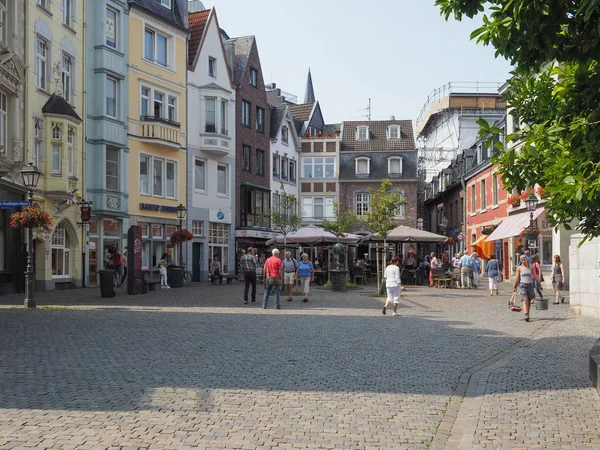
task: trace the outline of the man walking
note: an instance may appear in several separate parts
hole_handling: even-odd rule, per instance
[[[459,262],[461,273],[461,283],[462,289],[472,289],[472,282],[471,278],[472,272],[473,260],[471,256],[469,256],[467,252],[464,252],[462,257],[461,257]]]
[[[293,301],[293,290],[295,282],[295,275],[298,265],[296,261],[291,258],[291,252],[286,250],[285,254],[285,258],[283,262],[284,276],[284,285],[287,286],[288,292],[288,301]]]
[[[251,247],[249,247],[247,252],[241,258],[240,262],[243,273],[243,278],[245,282],[244,297],[244,304],[248,304],[248,293],[250,285],[252,286],[251,301],[255,303],[256,297],[256,275],[257,261],[254,255],[254,249]]]
[[[282,283],[283,265],[280,256],[280,251],[277,249],[272,249],[272,256],[266,260],[264,265],[265,289],[263,300],[263,309],[267,309],[268,299],[272,289],[274,290],[275,300],[275,305],[276,309],[281,309],[280,302],[280,287]]]

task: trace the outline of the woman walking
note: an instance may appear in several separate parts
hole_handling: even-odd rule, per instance
[[[433,270],[439,268],[439,262],[434,252],[433,251],[430,255],[431,260],[430,261],[430,265],[431,269],[429,275],[430,287],[434,287],[434,283]]]
[[[314,277],[314,267],[312,263],[308,258],[308,254],[304,253],[301,256],[301,260],[298,264],[297,270],[296,274],[300,281],[303,291],[304,295],[303,302],[308,302],[308,296],[310,288],[310,284]]]
[[[489,284],[490,296],[494,295],[494,292],[497,296],[499,293],[498,286],[499,266],[498,261],[496,258],[495,254],[491,254],[489,260],[486,265],[485,271],[487,275]]]
[[[552,276],[552,285],[555,292],[555,300],[554,304],[559,304],[559,298],[561,303],[564,303],[564,296],[561,296],[560,290],[563,290],[566,279],[564,272],[564,267],[562,263],[559,255],[555,255]]]
[[[526,255],[521,255],[520,260],[521,264],[517,267],[514,285],[513,286],[513,292],[517,292],[517,286],[519,286],[520,294],[522,299],[524,314],[525,312],[525,319],[528,323],[530,320],[529,314],[531,303],[535,296],[533,284],[534,279],[540,280],[535,275],[528,263]]]
[[[473,265],[472,270],[473,268],[473,289],[477,289],[479,282],[479,276],[481,273],[481,269],[482,263],[480,258],[477,252],[473,252],[472,255]]]
[[[400,291],[405,289],[401,284],[400,275],[400,271],[398,266],[399,260],[397,256],[392,256],[390,263],[386,268],[384,274],[384,278],[386,281],[387,297],[385,305],[383,307],[382,312],[385,316],[388,305],[393,302],[393,316],[397,316],[397,307],[400,302]]]
[[[534,273],[534,288],[542,301],[543,299],[542,284],[543,278],[539,261],[539,255],[535,255],[531,257],[532,264],[531,262],[531,267]],[[536,276],[539,281],[538,283],[535,278]]]

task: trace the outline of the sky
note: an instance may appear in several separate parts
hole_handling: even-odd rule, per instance
[[[387,120],[393,115],[397,119],[416,120],[428,96],[433,90],[451,82],[479,81],[503,83],[509,77],[510,65],[506,60],[494,57],[494,49],[477,44],[469,39],[470,32],[478,26],[478,20],[444,21],[434,0],[306,0],[302,1],[278,0],[203,0],[205,8],[216,7],[220,25],[231,37],[256,35],[265,83],[275,82],[278,88],[298,96],[299,103],[304,100],[307,72],[311,69],[316,99],[319,101],[326,123],[357,120],[366,120],[366,109],[371,98],[371,120]]]

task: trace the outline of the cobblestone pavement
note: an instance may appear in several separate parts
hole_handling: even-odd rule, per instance
[[[549,311],[532,311],[532,323],[507,310],[508,285],[499,297],[488,297],[486,292],[411,287],[403,298],[399,317],[381,315],[382,299],[369,296],[374,288],[344,293],[313,291],[309,303],[282,301],[282,310],[274,310],[272,298],[266,311],[260,307],[261,295],[254,304],[243,305],[241,284],[225,286],[199,286],[152,292],[143,296],[127,296],[122,289],[115,299],[100,299],[98,289],[40,293],[36,310],[23,310],[21,296],[0,296],[0,378],[0,449],[21,448],[222,448],[243,449],[266,448],[424,448],[600,448],[600,399],[587,376],[587,353],[600,334],[599,321],[568,315],[568,305],[550,306]]]

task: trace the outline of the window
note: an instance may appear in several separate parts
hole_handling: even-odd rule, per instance
[[[205,131],[212,133],[216,132],[216,100],[213,98],[206,98],[206,122]]]
[[[223,100],[221,102],[221,134],[225,136],[229,135],[228,134],[228,122],[227,117],[228,109],[228,105],[227,101]]]
[[[264,174],[264,165],[265,167],[264,161],[264,157],[265,155],[264,151],[256,149],[256,161],[257,175],[259,175],[263,176]]]
[[[496,174],[492,175],[492,204],[494,205],[498,205],[499,197],[498,199],[499,189],[498,176],[499,175]]]
[[[194,236],[202,236],[203,234],[203,222],[199,220],[192,220],[192,232]]]
[[[283,180],[288,180],[289,170],[288,158],[282,156],[281,161],[281,169],[280,178]]]
[[[58,124],[53,127],[52,134],[52,139],[55,140],[61,140],[62,138],[61,129]]]
[[[106,87],[107,91],[106,96],[106,115],[115,118],[117,117],[117,80],[108,76],[106,79]]]
[[[150,89],[143,87],[141,89],[141,116],[143,117],[148,115],[150,99]]]
[[[69,127],[67,134],[67,151],[68,173],[69,176],[73,176],[74,172],[74,132],[73,128]]]
[[[272,211],[276,212],[280,212],[281,204],[281,198],[279,194],[273,193],[272,200]]]
[[[322,158],[303,158],[303,178],[335,178],[335,158]]]
[[[46,89],[47,67],[47,59],[48,47],[47,42],[39,37],[37,37],[36,42],[36,65],[37,83],[37,87],[42,89]]]
[[[359,126],[358,128],[357,126],[356,136],[356,140],[368,140],[369,128],[368,126]]]
[[[164,196],[164,160],[157,158],[153,158],[153,196]]]
[[[168,109],[167,116],[168,120],[172,122],[176,122],[177,121],[176,110],[177,112],[176,103],[176,98],[172,96],[168,96]]]
[[[370,158],[362,157],[358,157],[360,158],[355,158],[355,173],[358,175],[369,175],[370,173]]]
[[[250,171],[251,169],[251,147],[243,144],[242,149],[242,170],[245,171]]]
[[[242,125],[248,127],[250,127],[250,103],[244,100],[242,100]]]
[[[160,0],[162,6],[163,6],[170,9],[171,7],[171,0]]]
[[[222,164],[218,164],[217,169],[217,193],[221,195],[228,195],[228,167]]]
[[[195,160],[194,183],[195,190],[202,191],[206,191],[206,163],[204,160],[196,159]]]
[[[216,59],[213,57],[209,57],[208,64],[208,72],[210,77],[216,77]]]
[[[8,105],[7,98],[6,94],[0,92],[0,154],[7,154],[8,132]]]
[[[481,194],[481,210],[485,210],[487,206],[487,198],[486,185],[486,181],[482,180],[480,184]]]
[[[401,174],[403,166],[402,165],[402,158],[396,157],[391,157],[393,158],[388,158],[388,174]]]
[[[54,144],[52,146],[52,173],[55,174],[61,174],[61,149],[60,145]]]
[[[70,268],[71,264],[70,241],[63,224],[59,224],[55,229],[52,236],[52,273],[53,277],[69,277],[71,274]]]
[[[251,68],[250,71],[250,85],[254,86],[252,87],[257,87],[257,85],[258,73],[256,69]]]
[[[37,0],[37,3],[38,5],[44,7],[42,8],[47,8],[47,6],[48,0]]]
[[[164,94],[155,91],[154,96],[154,118],[158,119],[159,118],[163,118],[164,116]]]
[[[370,202],[370,193],[358,193],[355,195],[356,215],[359,216],[365,216],[369,212]]]
[[[275,178],[279,178],[280,176],[280,156],[276,154],[274,154],[273,157],[273,177]]]
[[[117,45],[117,12],[110,8],[106,8],[105,33],[106,41],[106,45],[116,49]]]
[[[284,126],[283,126],[281,131],[282,141],[283,144],[288,144],[289,140],[289,131],[288,127]]]
[[[0,42],[7,44],[8,33],[7,10],[6,0],[0,0]]]
[[[387,129],[387,138],[388,140],[393,139],[400,139],[401,135],[400,130],[400,126],[396,125],[389,125]]]
[[[478,164],[482,162],[483,160],[483,144],[481,143],[477,145],[476,152],[476,164]]]
[[[241,185],[240,204],[240,222],[242,226],[260,227],[265,228],[270,227],[270,221],[267,214],[270,209],[270,195],[269,191],[258,189],[249,186]]]
[[[397,212],[395,216],[395,218],[399,219],[403,219],[404,217],[405,212],[404,203],[403,204],[405,198],[404,193],[405,192],[399,191],[398,192],[398,199],[400,203]]]
[[[34,147],[33,156],[34,164],[39,167],[39,163],[40,164],[43,145],[43,120],[36,118],[34,121]],[[0,128],[1,126],[1,120],[0,122]],[[0,135],[2,135],[1,131]]]
[[[61,77],[63,94],[64,98],[67,102],[71,102],[71,84],[72,60],[70,56],[64,53],[62,54],[61,73]]]
[[[209,254],[209,260],[213,261],[215,256],[219,257],[219,259],[222,265],[222,274],[229,274],[229,262],[228,257],[229,251],[228,242],[229,244],[230,225],[221,223],[209,222],[209,246],[208,250]],[[235,259],[232,265],[232,267],[235,267]]]
[[[141,155],[140,158],[140,193],[143,194],[150,195],[150,163],[151,159],[149,156]]]
[[[171,161],[166,161],[166,196],[170,198],[177,198],[176,179],[176,163]]]
[[[476,196],[475,185],[472,185],[471,188],[471,213],[475,213],[476,211],[476,204],[475,206]]]
[[[72,0],[62,0],[63,20],[63,24],[68,25],[66,26],[71,26],[72,22]]]
[[[256,130],[259,132],[263,133],[264,131],[264,109],[262,108],[257,107],[256,110]]]
[[[294,161],[289,161],[289,181],[295,183],[296,181],[296,162]]]
[[[334,218],[334,210],[333,206],[335,199],[334,197],[304,197],[302,200],[302,205],[303,209],[302,214],[305,219],[312,220],[319,220],[325,218]]]
[[[112,147],[106,147],[106,190],[117,191],[119,190],[119,149]]]
[[[166,67],[167,65],[167,44],[168,38],[153,30],[146,28],[144,36],[144,43],[145,47],[144,56],[145,59],[156,63]]]

